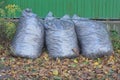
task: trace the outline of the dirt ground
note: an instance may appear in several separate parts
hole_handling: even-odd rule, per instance
[[[67,59],[69,58],[63,59],[57,59],[55,60],[49,57],[46,51],[42,53],[42,55],[38,58],[33,60],[31,59],[27,59],[18,57],[14,57],[10,55],[10,50],[8,49],[9,47],[9,43],[4,42],[0,47],[0,80],[120,80],[120,51],[114,51],[116,52],[112,55],[108,57],[99,58],[94,60],[86,58],[80,55],[79,57],[72,59]]]

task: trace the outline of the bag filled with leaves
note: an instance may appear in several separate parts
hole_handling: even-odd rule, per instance
[[[32,13],[33,12],[29,9],[25,9],[22,13],[22,17],[21,15],[17,28],[15,36],[11,45],[11,49],[13,53],[13,55],[22,57],[31,58],[37,58],[41,54],[44,42],[44,28],[41,21],[37,16],[36,14]]]
[[[52,58],[58,58],[56,57],[63,58],[73,58],[78,56],[79,54],[79,50],[78,43],[75,31],[73,22],[70,20],[68,19],[71,18],[67,15],[66,15],[60,19],[55,19],[57,18],[53,17],[51,12],[49,12],[45,19],[44,25],[45,27],[46,40],[46,44],[49,54]]]
[[[84,18],[80,18],[79,16],[75,15],[74,15],[72,19],[73,19],[73,23],[74,21],[76,28],[75,26],[77,34],[79,41],[82,53],[82,55],[83,55],[89,58],[96,58],[104,56],[107,56],[113,53],[113,50],[111,40],[110,40],[106,25],[100,22],[98,22]]]

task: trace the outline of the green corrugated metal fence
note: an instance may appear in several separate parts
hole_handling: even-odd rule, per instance
[[[11,3],[19,5],[22,9],[29,8],[31,8],[33,11],[34,12],[38,14],[39,16],[44,18],[50,10],[51,11],[52,11],[56,17],[60,17],[64,15],[64,14],[68,14],[72,16],[73,14],[77,14],[82,17],[84,17],[96,19],[106,19],[104,18],[111,19],[119,19],[120,17],[120,0],[8,0],[8,3]],[[19,17],[20,16],[19,14],[15,17]]]

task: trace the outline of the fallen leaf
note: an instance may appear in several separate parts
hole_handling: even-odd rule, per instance
[[[98,66],[100,64],[98,62],[94,62],[94,66]]]
[[[54,70],[52,71],[53,75],[57,76],[58,74],[58,70]]]
[[[120,53],[120,50],[117,50],[118,53]]]
[[[76,59],[74,59],[74,63],[78,63],[78,60]]]

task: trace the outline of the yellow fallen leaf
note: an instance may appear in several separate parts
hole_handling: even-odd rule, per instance
[[[18,62],[15,64],[19,65],[22,63]]]
[[[83,61],[87,58],[83,57],[83,59],[82,57]]]
[[[109,74],[107,73],[109,72],[105,71],[104,70],[105,74]]]
[[[47,62],[49,59],[48,57],[44,57],[44,58]]]
[[[117,50],[118,53],[120,53],[120,50]]]
[[[99,64],[100,63],[96,62],[95,61],[94,66],[98,66]]]
[[[49,59],[48,55],[46,54],[43,56],[46,61],[50,60]]]
[[[17,66],[15,64],[11,66],[14,68]]]
[[[115,62],[115,57],[114,56],[110,56],[108,61],[106,62],[109,64],[114,64]]]
[[[74,63],[78,63],[78,60],[76,59],[74,59]]]
[[[103,66],[102,65],[98,65],[98,68],[102,68]]]
[[[112,67],[113,70],[117,68],[116,67],[114,64]]]
[[[98,67],[99,65],[99,63],[98,62],[94,62],[93,66],[94,64],[94,68]]]
[[[115,60],[115,57],[114,56],[110,56],[110,60]]]
[[[58,74],[58,70],[54,70],[52,71],[53,75],[57,76]]]

